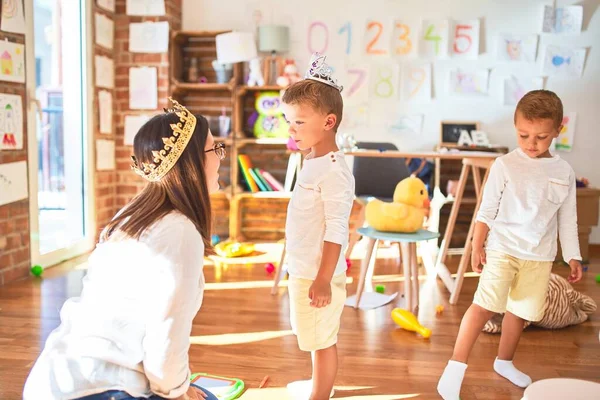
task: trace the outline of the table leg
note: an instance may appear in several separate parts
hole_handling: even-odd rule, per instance
[[[365,256],[361,262],[360,275],[356,295],[356,301],[355,308],[358,308],[362,295],[364,288],[367,275],[369,275],[369,282],[371,282],[373,273],[374,266],[376,258],[377,248],[377,244],[378,240],[373,238],[368,238],[367,246]]]
[[[412,277],[411,268],[411,257],[410,244],[402,242],[401,245],[403,273],[404,275],[404,292],[406,303],[406,309],[412,312],[413,306],[412,290],[411,275]]]
[[[419,282],[418,265],[417,258],[416,243],[409,243],[410,253],[411,275],[413,293],[414,301],[414,307],[410,311],[414,313],[418,310],[419,304]]]
[[[279,263],[276,267],[274,280],[274,284],[272,289],[271,294],[274,295],[277,293],[278,286],[280,281],[285,273],[283,267],[285,259],[286,251],[286,242],[284,241],[283,247]]]

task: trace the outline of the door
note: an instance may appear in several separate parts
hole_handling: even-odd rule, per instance
[[[91,13],[90,0],[25,0],[27,30],[26,35],[26,55],[27,77],[30,202],[30,220],[32,263],[47,267],[81,254],[92,249],[95,229],[92,214],[93,184],[90,151],[93,132],[91,106],[91,58],[89,49],[91,45]]]

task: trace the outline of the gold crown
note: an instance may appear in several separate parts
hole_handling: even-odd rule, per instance
[[[170,171],[182,154],[194,132],[196,124],[196,117],[184,107],[170,97],[167,99],[172,103],[172,107],[168,109],[163,110],[168,113],[173,112],[179,117],[179,122],[170,124],[173,135],[167,138],[162,138],[164,146],[161,150],[152,150],[153,159],[151,163],[141,163],[141,168],[135,157],[131,156],[133,162],[131,168],[139,175],[148,181],[155,182],[160,180]]]

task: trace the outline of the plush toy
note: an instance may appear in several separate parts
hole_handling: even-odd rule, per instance
[[[412,233],[417,231],[423,227],[424,218],[427,212],[429,205],[429,200],[426,186],[420,179],[412,176],[398,183],[395,189],[392,203],[383,202],[377,199],[369,202],[366,207],[365,214],[366,220],[371,227],[379,231],[392,232]]]
[[[249,75],[247,83],[248,86],[264,86],[265,82],[263,77],[260,65],[260,58],[254,58],[249,63]]]
[[[283,68],[283,74],[277,78],[276,83],[282,87],[286,87],[294,83],[298,82],[301,78],[294,60],[290,59],[287,59]]]
[[[556,274],[551,274],[548,292],[544,308],[544,313],[541,321],[533,322],[525,321],[525,328],[532,325],[548,329],[557,329],[585,322],[592,313],[596,311],[597,306],[592,298],[574,290],[567,280]],[[484,326],[483,331],[489,333],[501,333],[503,314],[496,314]]]
[[[276,91],[266,91],[259,94],[256,99],[255,106],[258,116],[254,124],[254,135],[258,138],[287,138],[288,136],[289,126],[284,117],[280,106],[281,104],[280,93]]]

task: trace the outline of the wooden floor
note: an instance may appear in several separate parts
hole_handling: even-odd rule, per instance
[[[287,398],[285,387],[290,381],[309,378],[310,372],[310,356],[298,350],[295,337],[290,333],[287,290],[283,286],[276,297],[270,295],[271,278],[266,274],[263,262],[278,258],[277,245],[264,247],[267,254],[255,260],[261,264],[209,265],[205,267],[207,286],[202,307],[194,322],[192,334],[191,361],[193,371],[241,378],[248,388],[242,399],[283,400]],[[336,383],[336,399],[437,399],[436,383],[451,353],[461,317],[469,304],[477,284],[477,277],[466,278],[459,305],[453,307],[447,303],[448,295],[441,283],[423,278],[421,286],[420,322],[434,331],[429,341],[396,327],[390,317],[391,309],[404,303],[400,295],[392,304],[370,311],[358,311],[348,307],[344,309],[339,342],[340,367]],[[0,400],[19,399],[25,379],[47,336],[59,323],[59,311],[66,298],[79,295],[86,265],[80,259],[46,271],[44,279],[30,279],[0,287]],[[515,364],[536,380],[554,377],[572,377],[600,382],[600,347],[599,340],[600,318],[597,313],[585,324],[556,331],[529,329],[523,334]],[[474,349],[461,394],[461,399],[521,399],[522,391],[494,373],[492,367],[499,339],[497,335],[482,334]],[[394,254],[386,248],[380,250],[375,274],[387,276],[386,292],[396,291],[400,286]],[[600,257],[595,256],[583,281],[574,287],[590,295],[600,304],[600,284],[595,283],[594,278],[600,271]],[[354,259],[350,273],[353,281],[348,287],[349,295],[354,293],[360,261]],[[566,277],[569,268],[557,264],[553,271]],[[267,388],[257,389],[265,374],[270,377]],[[445,309],[442,315],[435,315],[436,304],[443,304]]]

